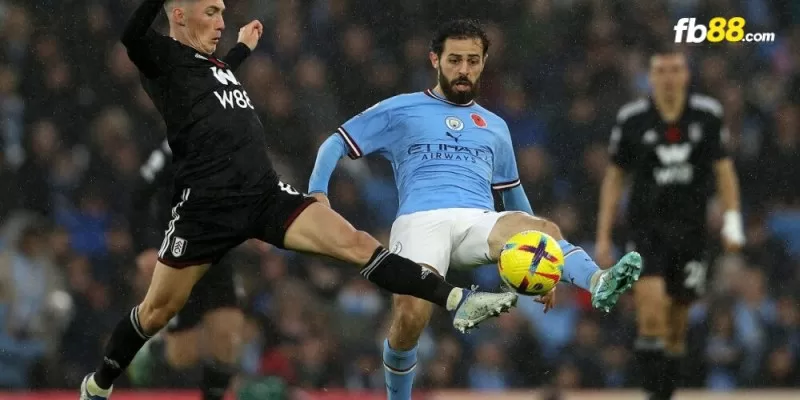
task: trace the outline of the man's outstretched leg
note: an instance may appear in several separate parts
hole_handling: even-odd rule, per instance
[[[284,238],[284,247],[288,249],[329,256],[361,266],[361,274],[376,285],[393,293],[413,296],[431,302],[455,313],[453,324],[460,332],[465,332],[485,320],[508,310],[515,305],[518,298],[514,293],[483,293],[454,287],[429,270],[408,259],[389,252],[374,238],[365,232],[357,230],[341,216],[330,208],[318,202],[307,206],[291,221],[286,222],[287,228]]]
[[[564,239],[557,225],[550,221],[519,212],[511,212],[503,215],[496,222],[489,235],[489,248],[492,259],[497,260],[504,245],[514,234],[529,230],[534,230],[546,233],[556,239],[564,255],[564,271],[562,280],[573,284],[591,293],[593,307],[607,311],[615,306],[621,294],[630,289],[639,278],[642,267],[641,256],[635,252],[628,253],[619,260],[614,266],[607,270],[602,270],[582,248],[575,246]]]
[[[167,266],[159,262],[155,268],[149,289],[142,303],[132,309],[130,313],[121,319],[114,330],[106,348],[102,363],[95,372],[86,376],[81,384],[81,400],[105,400],[110,396],[113,383],[124,371],[147,340],[164,327],[173,316],[183,307],[194,285],[207,270],[209,265],[200,265],[178,269]]]

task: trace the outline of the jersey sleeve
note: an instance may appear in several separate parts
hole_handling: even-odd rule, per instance
[[[716,161],[730,157],[727,148],[729,138],[729,132],[721,118],[713,118],[707,129],[706,137],[706,148],[708,156],[714,161]]]
[[[625,128],[624,123],[618,122],[612,129],[609,141],[608,150],[610,161],[625,170],[629,169],[632,163],[633,157],[633,150],[630,145],[628,137],[625,132]]]
[[[166,0],[144,0],[127,23],[121,38],[121,42],[126,48],[130,59],[145,76],[152,79],[168,71],[170,63],[170,53],[173,44],[171,39],[154,31],[151,26]]]
[[[391,129],[392,123],[392,105],[385,101],[374,105],[349,120],[340,126],[337,132],[342,138],[347,146],[348,156],[352,159],[357,159],[369,154],[386,150],[392,141]]]
[[[704,156],[716,161],[728,157],[727,147],[727,143],[729,139],[728,130],[724,123],[724,107],[717,99],[704,95],[695,93],[690,95],[689,100],[690,107],[700,113],[699,119],[702,124],[702,135],[703,139],[701,144]],[[690,136],[693,135],[692,129],[697,129],[690,125]]]
[[[229,65],[231,70],[236,71],[251,53],[251,51],[249,47],[243,43],[240,42],[235,45],[226,55],[223,61]]]
[[[501,136],[495,156],[495,161],[492,179],[492,190],[504,190],[513,188],[520,185],[520,181],[515,154],[510,134],[507,127],[504,127],[504,132]]]

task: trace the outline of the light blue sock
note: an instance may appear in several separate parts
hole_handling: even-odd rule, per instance
[[[417,346],[410,350],[406,351],[400,351],[390,348],[388,339],[384,341],[383,357],[386,385],[388,400],[410,400],[417,361]]]
[[[584,250],[562,239],[558,241],[564,256],[564,266],[561,280],[575,285],[588,291],[591,287],[591,279],[595,272],[600,269],[598,266]]]

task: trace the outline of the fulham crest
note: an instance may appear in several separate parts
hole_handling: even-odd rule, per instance
[[[172,245],[171,252],[174,257],[180,257],[185,253],[187,245],[187,241],[184,239],[179,237],[175,237]]]

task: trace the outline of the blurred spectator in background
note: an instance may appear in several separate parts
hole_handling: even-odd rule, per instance
[[[40,362],[52,363],[58,360],[63,329],[69,313],[71,300],[65,289],[65,283],[60,269],[54,264],[49,247],[49,231],[44,222],[37,217],[20,215],[17,219],[23,219],[15,237],[6,237],[6,242],[0,253],[0,365],[3,371],[0,375],[0,387],[20,389],[42,384],[33,380],[33,367]]]

